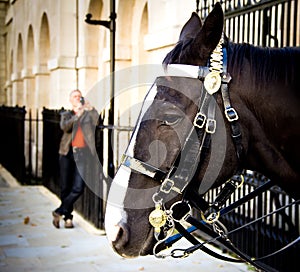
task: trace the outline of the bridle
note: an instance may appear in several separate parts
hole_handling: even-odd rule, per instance
[[[168,247],[182,237],[190,241],[194,246],[186,250],[176,249],[171,252],[171,257],[185,257],[197,250],[200,249],[213,256],[222,260],[236,262],[246,261],[257,267],[260,267],[254,260],[237,249],[229,239],[226,233],[226,229],[218,220],[220,216],[234,209],[236,205],[222,209],[226,202],[234,191],[244,183],[244,177],[242,173],[242,165],[244,154],[241,129],[238,122],[239,118],[237,112],[231,105],[228,86],[231,77],[227,71],[227,50],[223,43],[223,35],[218,45],[212,53],[207,66],[197,66],[198,72],[196,76],[202,83],[201,98],[199,99],[198,110],[193,122],[193,126],[180,152],[180,162],[176,158],[168,173],[152,165],[139,160],[129,155],[124,155],[122,159],[121,164],[140,174],[147,176],[162,183],[159,189],[152,197],[156,208],[149,214],[149,222],[154,228],[154,235],[158,241],[153,250],[155,256],[162,258],[168,256],[156,254],[157,247],[164,242]],[[227,182],[217,197],[212,203],[208,203],[197,190],[191,190],[189,185],[199,164],[207,155],[210,149],[211,137],[216,131],[216,122],[215,118],[216,106],[216,97],[217,92],[221,93],[225,116],[230,125],[231,131],[231,137],[234,144],[238,165],[235,175]],[[190,233],[197,229],[202,230],[209,234],[213,240],[221,238],[223,244],[237,254],[241,259],[232,258],[221,255],[205,247],[205,243],[201,243]],[[182,194],[182,200],[173,204],[168,210],[165,206],[166,200],[175,194]],[[202,221],[197,220],[191,216],[192,207],[201,212]],[[255,194],[265,191],[271,187],[270,181],[259,187]],[[187,231],[181,224],[182,219],[193,226]],[[246,202],[253,198],[254,193],[250,194],[240,202]],[[179,235],[171,236],[174,228],[178,231]],[[209,189],[214,181],[209,183],[203,186]],[[280,250],[274,253],[279,254]]]
[[[199,80],[203,82],[201,92],[202,96],[199,100],[198,111],[194,118],[193,125],[179,154],[181,159],[180,166],[178,160],[175,160],[169,171],[166,172],[154,166],[139,160],[129,155],[124,155],[122,159],[121,164],[140,174],[144,175],[161,182],[160,190],[153,197],[155,204],[163,201],[172,190],[176,193],[183,194],[193,177],[195,170],[200,162],[207,154],[210,148],[211,136],[216,130],[216,122],[215,118],[216,104],[215,94],[221,89],[225,117],[231,125],[231,135],[235,146],[236,154],[239,164],[241,166],[243,155],[242,136],[238,121],[239,117],[235,109],[232,107],[229,96],[228,87],[231,77],[227,71],[227,50],[223,45],[223,35],[218,45],[211,55],[211,58],[207,66],[196,66],[198,72],[196,76]],[[206,211],[210,205],[201,199],[200,207],[202,211]],[[242,183],[243,177],[239,177],[242,171],[238,169],[237,174],[238,183]],[[227,199],[223,196],[218,202],[224,204]],[[204,186],[210,188],[212,184]],[[234,182],[230,182],[232,188]]]

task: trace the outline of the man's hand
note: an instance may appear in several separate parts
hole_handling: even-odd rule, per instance
[[[78,118],[79,117],[83,114],[84,111],[91,111],[93,108],[89,102],[90,101],[85,100],[85,104],[84,105],[80,104],[82,103],[78,104],[78,106],[74,109]]]
[[[85,104],[83,106],[84,110],[89,111],[90,111],[94,108],[93,107],[89,102],[90,101],[85,100]]]

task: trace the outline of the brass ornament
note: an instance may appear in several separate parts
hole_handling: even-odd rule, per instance
[[[210,57],[210,69],[209,67],[210,73],[205,77],[204,82],[204,86],[207,92],[211,95],[215,93],[220,89],[221,85],[221,75],[223,71],[223,53],[222,49],[223,41],[223,32],[220,40],[218,44],[212,53]]]
[[[155,208],[156,209],[152,211],[149,216],[149,221],[151,225],[155,228],[155,232],[160,232],[160,227],[164,226],[166,224],[167,216],[165,212],[165,211],[162,210],[160,205],[158,203]]]
[[[211,95],[215,93],[220,89],[221,83],[221,79],[220,74],[216,71],[212,71],[206,76],[204,82],[204,86],[207,92]]]

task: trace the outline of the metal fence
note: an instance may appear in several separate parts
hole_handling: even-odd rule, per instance
[[[0,163],[17,178],[23,185],[26,181],[25,158],[24,146],[25,140],[24,134],[25,128],[25,116],[26,112],[25,107],[12,107],[0,106],[0,124],[1,128],[0,139]]]
[[[225,33],[232,41],[237,43],[248,42],[255,45],[262,46],[280,47],[287,46],[300,46],[300,13],[298,0],[221,0],[220,2],[225,12]],[[217,0],[202,0],[200,8],[200,17],[205,18],[212,9],[216,1]]]
[[[300,46],[300,9],[297,0],[225,0],[220,1],[225,11],[225,33],[231,41],[238,43],[247,42],[259,46],[283,47],[284,46]],[[231,239],[237,247],[250,256],[259,257],[269,254],[285,246],[299,236],[300,230],[300,212],[299,205],[296,205],[240,230],[230,236]],[[245,204],[236,209],[222,218],[222,221],[229,231],[242,226],[273,210],[290,203],[292,199],[277,187],[272,187],[271,189]],[[273,257],[267,258],[261,261],[260,264],[266,267],[266,271],[297,271],[297,265],[300,248],[300,244],[298,243],[286,251]],[[249,193],[267,179],[257,173],[247,173],[245,185],[239,191],[235,193],[230,202],[236,201]],[[201,17],[205,18],[216,1],[209,1],[205,0],[201,2],[200,13]],[[221,188],[210,190],[207,196],[207,200],[214,199]]]
[[[235,246],[245,253],[252,257],[258,258],[266,256],[284,247],[299,237],[300,229],[300,209],[299,204],[290,206],[275,213],[261,220],[258,219],[294,201],[289,196],[277,186],[273,186],[268,190],[256,196],[256,197],[221,217],[220,221],[226,226],[227,230],[230,234],[228,236]],[[297,257],[300,251],[300,244],[298,243],[285,251],[277,255],[259,261],[260,266],[265,267],[266,271],[297,271]],[[267,178],[258,173],[250,171],[245,171],[245,184],[233,194],[230,200],[227,201],[226,206],[237,201],[246,196],[268,180]],[[205,196],[207,201],[211,201],[215,199],[223,186],[209,191]],[[200,237],[206,238],[206,234],[199,232]],[[237,232],[233,230],[240,228]],[[200,219],[200,215],[195,215]]]

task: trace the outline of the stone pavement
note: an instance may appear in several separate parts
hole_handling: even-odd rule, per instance
[[[226,272],[250,271],[246,264],[235,264],[219,261],[199,251],[184,259],[157,259],[152,256],[142,257],[134,259],[124,259],[114,253],[110,247],[104,234],[87,222],[78,214],[74,213],[74,229],[57,229],[52,226],[51,212],[59,203],[59,199],[43,186],[20,186],[0,164],[0,272],[34,271],[53,271],[57,272],[64,271],[73,272],[82,271],[121,272],[150,271],[174,271],[179,272],[184,271],[195,272],[193,271]],[[178,247],[188,246],[187,242],[180,240]]]

